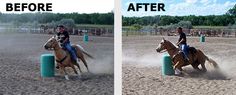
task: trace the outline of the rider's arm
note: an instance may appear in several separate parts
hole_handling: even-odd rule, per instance
[[[179,39],[180,39],[176,44],[178,47],[179,45],[179,44],[185,41],[186,41],[186,35],[185,34],[181,34]]]
[[[177,46],[184,41],[183,37],[179,42],[177,42],[176,46],[177,44]]]
[[[62,44],[63,44],[69,40],[68,36],[63,42]]]
[[[65,34],[64,34],[66,38],[65,39],[63,42],[63,44],[69,40],[69,36],[68,32],[65,31]]]

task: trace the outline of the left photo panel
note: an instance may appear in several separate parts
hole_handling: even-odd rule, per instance
[[[114,95],[114,0],[101,0],[97,1],[91,0],[66,0],[68,1],[50,0],[1,0],[0,5],[0,86],[0,95],[10,94],[11,95]]]

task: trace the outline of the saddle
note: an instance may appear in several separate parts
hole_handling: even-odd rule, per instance
[[[182,52],[184,51],[181,52],[184,54],[182,54],[185,59],[183,60],[185,60],[185,64],[188,63],[189,63],[189,56],[188,58],[189,54],[193,54],[192,55],[196,53],[197,53],[197,49],[194,47],[189,47],[188,45],[188,56],[184,56],[186,55]]]
[[[197,51],[198,50],[194,47],[189,47],[188,50],[188,52],[192,53],[196,53]]]
[[[188,65],[189,61],[188,57],[186,56],[185,55],[183,51],[181,50],[176,54],[174,55],[172,59],[174,60],[176,56],[180,54],[184,59],[185,65]],[[189,45],[187,51],[188,49],[188,53],[194,54],[197,53],[197,49],[194,47],[189,47]]]
[[[72,60],[72,56],[69,51],[65,48],[61,47],[65,52],[66,50],[66,54],[67,52],[70,56]],[[72,48],[73,52],[76,52],[76,50],[73,46]]]

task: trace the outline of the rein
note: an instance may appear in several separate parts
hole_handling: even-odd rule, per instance
[[[172,58],[173,61],[177,55],[181,53],[181,51],[178,51],[178,53],[174,54]],[[161,53],[168,51],[176,49],[176,47],[174,47],[170,49],[166,49]]]
[[[68,57],[67,56],[66,54],[61,60],[57,59],[56,58],[56,62],[61,63],[64,61],[66,61],[64,60]],[[53,47],[53,50],[56,50],[56,47]],[[57,43],[53,43],[52,45],[56,44]]]
[[[178,53],[174,54],[172,58],[174,60],[177,55],[181,53],[182,53],[182,51],[178,51]]]
[[[66,56],[64,57],[60,60],[56,59],[56,62],[61,63],[68,57]]]
[[[169,50],[172,50],[176,48],[173,48],[169,49],[165,49],[159,52],[162,53],[163,53]]]
[[[172,50],[176,49],[175,46],[174,48],[168,49],[166,50]]]

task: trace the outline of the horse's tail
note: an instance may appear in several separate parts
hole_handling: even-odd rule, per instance
[[[83,53],[89,57],[93,59],[95,58],[87,52],[82,50]]]
[[[79,45],[76,45],[84,54],[93,59],[95,58],[91,55],[86,51],[85,51],[83,47]]]
[[[212,59],[208,57],[205,55],[207,61],[211,63],[214,67],[214,68],[218,69],[219,67],[217,63]]]

